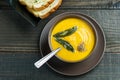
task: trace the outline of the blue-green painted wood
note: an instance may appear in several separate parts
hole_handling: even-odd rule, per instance
[[[42,66],[40,69],[36,69],[33,64],[38,58],[35,53],[26,54],[26,53],[17,52],[13,54],[12,52],[7,53],[7,54],[3,52],[0,55],[0,80],[119,80],[120,78],[120,66],[119,68],[120,64],[120,56],[119,54],[105,53],[105,54],[102,61],[101,62],[96,68],[86,74],[80,76],[72,77],[64,76],[57,73],[56,73],[50,69],[47,65]]]
[[[23,18],[11,8],[10,8],[9,4],[5,3],[4,4],[4,0],[0,0],[0,80],[120,80],[120,67],[119,69],[120,63],[120,15],[120,10],[111,10],[107,9],[102,10],[104,7],[104,5],[102,9],[96,10],[98,9],[81,9],[81,4],[75,4],[82,0],[63,0],[63,3],[61,7],[54,13],[46,19],[43,20],[39,22],[39,26],[33,27],[28,21]],[[68,11],[80,12],[88,15],[94,18],[101,26],[101,27],[104,31],[106,39],[106,44],[105,55],[102,61],[95,69],[84,75],[75,77],[68,77],[60,75],[51,70],[47,65],[42,66],[41,69],[36,69],[33,64],[36,61],[41,57],[39,49],[39,40],[40,34],[46,23],[55,16],[59,14]],[[68,5],[69,3],[73,4],[74,5]],[[84,1],[88,2],[88,0],[84,0]],[[105,1],[103,0],[98,0],[101,1]],[[94,1],[96,0],[92,0],[90,1]],[[92,6],[94,7],[96,8],[96,6]],[[76,6],[76,7],[73,6],[77,5]],[[118,6],[117,9],[119,9]]]

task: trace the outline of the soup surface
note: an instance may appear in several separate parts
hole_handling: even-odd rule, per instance
[[[58,58],[66,62],[77,62],[83,60],[88,57],[91,53],[92,49],[94,48],[95,42],[95,35],[93,29],[92,29],[90,24],[83,20],[78,18],[67,18],[57,23],[54,27],[51,34],[50,40],[51,46],[53,50],[59,47],[63,48],[60,50],[62,51],[59,51],[56,55]],[[67,50],[64,46],[57,42],[54,36],[52,36],[56,34],[56,33],[64,31],[72,28],[73,27],[76,26],[77,28],[77,30],[75,32],[68,36],[62,37],[59,38],[66,41],[74,48],[74,51]]]

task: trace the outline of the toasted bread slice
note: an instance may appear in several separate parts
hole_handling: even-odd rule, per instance
[[[36,3],[33,5],[33,9],[37,11],[42,10],[49,6],[54,0],[40,0],[40,1]]]
[[[37,17],[41,17],[39,18],[43,19],[49,16],[52,12],[56,11],[59,6],[61,5],[62,1],[63,0],[53,0],[55,1],[48,6],[48,7],[43,10],[39,11],[35,11],[34,9],[27,7],[28,11],[35,15]]]
[[[19,2],[23,5],[27,6],[28,8],[32,8],[37,11],[42,10],[49,6],[54,0],[19,0]]]

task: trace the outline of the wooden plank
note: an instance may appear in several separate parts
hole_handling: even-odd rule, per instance
[[[120,31],[120,26],[119,28],[120,22],[120,10],[97,10],[81,9],[80,6],[86,3],[83,2],[81,5],[80,4],[76,4],[78,6],[75,6],[75,3],[76,3],[83,0],[64,0],[62,6],[54,13],[48,18],[43,20],[39,22],[39,26],[34,27],[17,13],[13,10],[9,9],[9,4],[8,7],[4,6],[5,7],[0,8],[0,80],[50,80],[48,79],[55,80],[119,80],[120,78],[120,67],[119,69],[120,63],[119,65],[120,59],[120,35],[119,37]],[[39,47],[39,40],[40,34],[46,23],[55,16],[59,14],[68,11],[80,12],[88,15],[94,18],[101,26],[104,31],[106,39],[107,45],[105,51],[106,52],[102,61],[95,69],[86,74],[81,76],[73,77],[64,76],[57,74],[45,65],[39,69],[36,69],[33,64],[36,61],[41,58]],[[105,1],[103,0],[84,0],[85,2],[96,1]],[[117,53],[118,54],[113,54],[113,53]],[[7,5],[6,2],[5,5]]]
[[[0,51],[23,51],[21,52],[25,51],[27,52],[34,51],[38,51],[39,49],[39,41],[40,33],[43,28],[48,21],[53,17],[58,14],[59,14],[66,11],[64,10],[59,10],[55,13],[51,15],[48,19],[43,20],[39,23],[40,25],[36,27],[34,27],[23,18],[14,11],[10,11],[12,10],[8,11],[0,11],[0,44]],[[120,11],[118,10],[74,10],[75,12],[79,12],[84,13],[96,19],[99,24],[100,22],[100,24],[104,31],[106,38],[107,46],[105,51],[108,52],[119,53],[120,51],[120,35],[119,37],[120,31],[120,26],[119,28],[120,22],[119,24],[120,18]],[[72,11],[70,10],[69,10],[67,11]]]
[[[119,80],[120,78],[120,67],[119,69],[120,63],[119,65],[120,59],[120,55],[118,54],[107,53],[105,54],[103,59],[102,61],[96,68],[84,75],[73,77],[71,77],[60,75],[57,73],[56,73],[46,66],[46,64],[41,67],[40,69],[36,69],[33,64],[38,58],[39,60],[38,54],[33,53],[27,54],[26,53],[20,54],[22,53],[15,54],[17,53],[13,54],[14,53],[10,54],[9,52],[6,56],[6,52],[5,54],[4,52],[0,54],[0,79],[3,80]]]
[[[74,9],[79,8],[93,9],[91,8],[96,9],[105,9],[103,8],[108,9],[106,8],[110,9],[115,8],[119,8],[119,6],[115,6],[115,4],[119,2],[119,0],[83,0],[85,1],[81,0],[74,0],[76,1],[72,0],[64,0],[62,6],[62,8],[76,8]]]
[[[1,9],[4,10],[12,9],[9,4],[9,0],[0,0],[0,11]]]
[[[69,8],[76,9],[80,8],[78,9],[120,9],[120,1],[118,0],[63,0],[62,7],[60,8],[64,9]],[[0,0],[0,9],[5,10],[12,9],[8,3],[9,3],[9,0]]]

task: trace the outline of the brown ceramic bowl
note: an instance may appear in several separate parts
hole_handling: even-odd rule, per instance
[[[49,36],[48,38],[49,34],[50,36],[49,31],[52,30],[52,27],[55,26],[56,23],[65,18],[67,17],[65,16],[70,17],[76,17],[76,16],[81,18],[82,16],[82,19],[86,20],[91,26],[92,24],[93,31],[94,29],[96,39],[96,43],[94,48],[90,56],[85,59],[85,60],[75,63],[71,63],[65,62],[61,60],[54,56],[54,57],[50,59],[47,63],[50,68],[59,73],[65,75],[70,76],[74,76],[83,74],[93,69],[101,60],[103,56],[105,47],[105,39],[103,31],[100,27],[100,25],[92,18],[84,14],[72,12],[65,12],[67,13],[63,13],[55,17],[48,22],[43,30],[41,34],[40,41],[40,49],[42,56],[44,56],[48,54],[50,51],[51,53],[51,50],[50,45],[48,39],[49,41]]]
[[[70,18],[75,18],[85,21],[89,26],[90,27],[91,27],[94,33],[95,39],[95,44],[92,50],[89,55],[88,55],[84,58],[81,60],[72,62],[68,61],[66,61],[62,59],[55,55],[56,57],[62,61],[70,63],[80,62],[86,59],[91,55],[92,55],[96,46],[98,39],[97,41],[98,37],[97,32],[94,25],[93,24],[90,20],[85,17],[81,15],[76,14],[72,13],[74,14],[63,15],[62,17],[57,18],[57,21],[56,18],[51,19],[56,22],[53,22],[50,30],[49,29],[48,40],[49,46],[52,52],[53,50],[53,49],[51,45],[51,34],[56,24],[65,19]]]

